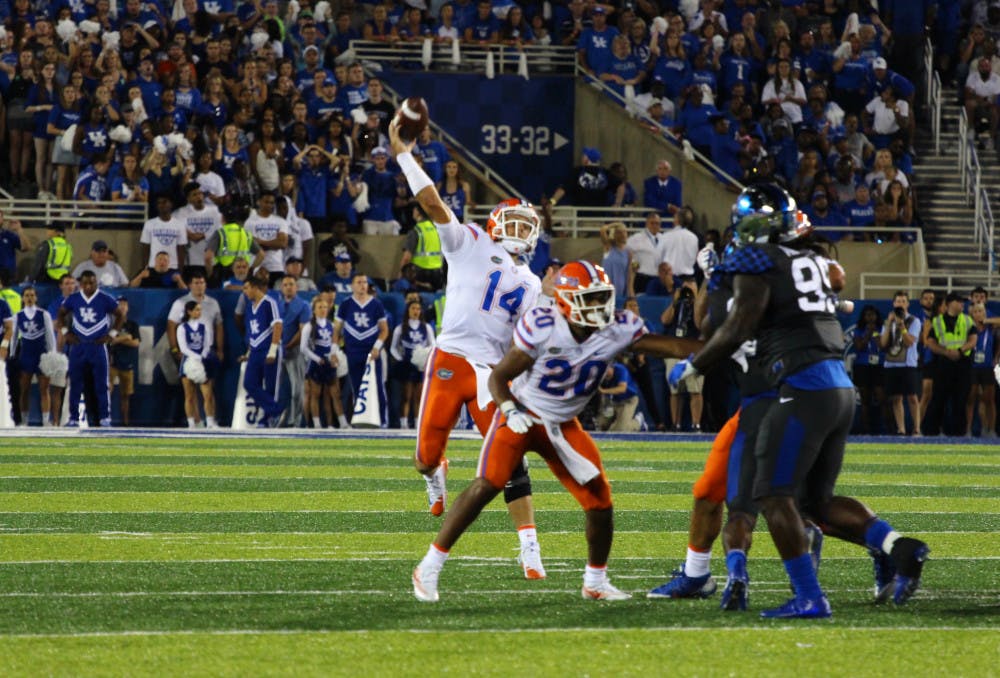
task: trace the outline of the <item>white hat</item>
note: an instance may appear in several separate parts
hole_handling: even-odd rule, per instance
[[[873,62],[873,69],[887,69],[887,63],[885,59],[881,57],[877,57]]]

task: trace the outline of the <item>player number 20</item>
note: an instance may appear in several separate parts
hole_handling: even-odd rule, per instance
[[[574,395],[580,396],[592,393],[596,388],[604,374],[606,367],[606,362],[598,360],[590,360],[581,365],[578,372],[574,370],[572,365],[568,360],[554,358],[546,361],[544,366],[548,373],[539,381],[539,389],[554,396],[563,397],[568,389],[572,389]]]
[[[829,276],[829,271],[817,261],[808,257],[792,259],[792,273],[796,289],[800,294],[798,303],[801,310],[807,312],[822,312],[833,313],[835,309],[835,301],[828,293],[832,288]]]

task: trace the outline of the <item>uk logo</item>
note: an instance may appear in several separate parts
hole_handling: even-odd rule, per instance
[[[250,321],[250,331],[251,335],[256,335],[260,333],[260,326],[259,321],[254,319]]]
[[[87,324],[91,324],[96,323],[97,319],[96,313],[94,309],[88,307],[80,310],[80,318],[82,323]]]
[[[369,327],[370,323],[369,317],[367,313],[361,312],[355,312],[353,315],[354,321],[354,325],[359,328],[365,328]]]

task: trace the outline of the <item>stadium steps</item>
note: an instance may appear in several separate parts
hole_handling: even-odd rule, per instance
[[[974,212],[962,190],[958,167],[958,129],[959,107],[950,101],[943,105],[940,153],[934,154],[933,138],[928,125],[921,125],[916,136],[917,157],[914,164],[919,215],[923,226],[923,235],[926,245],[929,268],[954,273],[985,273],[986,265],[978,254],[972,231]],[[985,185],[997,185],[1000,180],[1000,166],[994,153],[980,155],[984,161],[992,161],[994,166],[983,163],[982,178]]]

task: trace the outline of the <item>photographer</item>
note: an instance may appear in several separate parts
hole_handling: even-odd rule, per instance
[[[885,383],[896,426],[896,435],[907,435],[906,429],[903,402],[905,396],[913,426],[912,434],[916,436],[920,435],[920,417],[919,398],[921,390],[917,343],[921,328],[921,321],[908,313],[909,300],[906,292],[898,291],[893,296],[893,308],[885,322],[879,341],[880,346],[884,352],[884,367]]]
[[[596,423],[599,429],[618,432],[634,432],[640,430],[641,424],[636,415],[636,411],[639,403],[638,388],[625,365],[618,361],[608,366],[598,389],[602,397],[602,405],[598,414]]]
[[[882,317],[874,306],[868,304],[862,309],[860,318],[854,330],[852,343],[855,356],[852,373],[854,383],[861,399],[861,421],[863,434],[879,434],[881,427],[877,420],[873,426],[871,415],[873,407],[880,412],[884,400],[883,379],[883,355],[880,349],[881,341]]]
[[[661,315],[661,321],[664,327],[664,334],[681,338],[697,337],[699,333],[694,316],[694,305],[697,288],[692,280],[685,283],[674,291],[672,303]],[[703,404],[702,391],[705,379],[701,374],[683,379],[676,388],[670,387],[670,408],[673,430],[680,431],[682,422],[681,409],[682,392],[686,392],[690,397],[691,431],[700,433]],[[665,368],[668,375],[678,361],[674,359],[665,359]]]

